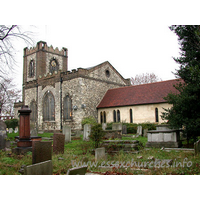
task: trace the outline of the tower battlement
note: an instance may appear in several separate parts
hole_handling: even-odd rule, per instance
[[[67,58],[68,54],[68,49],[64,47],[60,50],[57,48],[59,47],[53,48],[52,44],[51,46],[47,46],[47,43],[43,41],[39,41],[36,46],[37,47],[33,47],[27,48],[29,47],[24,48],[24,56],[30,55],[39,51],[44,51],[55,54],[62,56],[66,56]]]

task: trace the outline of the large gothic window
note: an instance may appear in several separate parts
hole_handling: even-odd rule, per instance
[[[44,97],[43,106],[43,120],[46,121],[55,121],[55,102],[54,97],[52,93],[48,91],[45,95]]]
[[[30,119],[32,123],[36,122],[37,111],[36,108],[36,103],[33,99],[33,101],[31,101],[30,106],[31,111],[32,111],[30,115]]]
[[[64,120],[70,120],[72,117],[72,102],[70,97],[69,96],[68,94],[64,99],[64,107],[63,105],[64,111],[63,109]]]

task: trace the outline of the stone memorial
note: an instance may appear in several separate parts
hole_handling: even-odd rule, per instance
[[[71,127],[67,125],[64,125],[63,128],[63,132],[62,130],[63,134],[64,136],[65,134],[65,142],[71,142]]]
[[[105,131],[107,127],[107,124],[106,123],[102,123],[102,129]]]
[[[127,134],[127,127],[128,126],[124,125],[122,127],[122,134]]]
[[[61,133],[54,133],[53,138],[53,152],[57,154],[62,153],[63,155],[64,151],[65,137],[66,136]]]
[[[113,123],[112,126],[112,130],[118,130],[122,131],[122,123]]]
[[[68,170],[67,175],[85,175],[87,170],[87,166],[81,166],[83,167],[72,168]]]
[[[46,161],[48,160],[52,160],[52,142],[50,141],[33,141],[32,144],[32,164],[34,164]]]
[[[105,149],[104,147],[100,148],[96,148],[95,151],[95,162],[100,161],[98,160],[105,159],[106,158]]]
[[[24,175],[52,175],[53,173],[53,169],[52,160],[50,160],[42,162],[27,166],[24,167]]]
[[[13,129],[11,128],[9,128],[8,131],[8,133],[13,133]]]
[[[89,141],[89,136],[91,132],[91,125],[89,124],[85,124],[84,127],[83,140],[85,141]]]
[[[142,126],[138,126],[137,129],[137,134],[140,136],[142,136]]]
[[[143,137],[147,137],[147,135],[148,129],[144,129],[143,132]]]
[[[194,143],[194,147],[195,155],[198,155],[200,152],[200,140],[198,140],[198,141]]]
[[[0,121],[0,150],[5,148],[6,146],[6,142],[5,138],[7,137],[6,132],[6,127],[7,127],[5,123],[1,120]]]
[[[170,129],[168,125],[157,125],[155,130],[148,131],[148,142],[146,143],[146,147],[161,147],[172,148],[176,148],[181,146],[180,134],[180,130],[178,129]]]
[[[14,131],[14,133],[17,133],[18,131],[18,127],[16,127]]]
[[[37,133],[37,129],[36,128],[32,128],[30,131],[31,138],[32,137],[37,137],[38,136]]]

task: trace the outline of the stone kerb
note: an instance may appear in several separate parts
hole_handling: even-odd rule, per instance
[[[27,166],[24,169],[24,175],[52,175],[53,173],[53,169],[52,160],[50,160],[42,162]]]
[[[67,175],[85,175],[87,170],[87,166],[81,166],[83,167],[72,168],[68,170]]]
[[[85,124],[84,127],[83,140],[85,141],[89,141],[89,136],[91,132],[91,125],[89,124]]]
[[[65,134],[65,142],[71,142],[71,127],[67,125],[64,125],[63,127],[63,131],[62,132],[64,136]]]

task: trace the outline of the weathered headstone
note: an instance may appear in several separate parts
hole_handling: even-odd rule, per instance
[[[6,127],[7,127],[5,123],[1,120],[0,121],[0,150],[5,148],[6,147],[6,143],[5,138],[7,137],[6,132]]]
[[[106,123],[102,123],[102,129],[105,130],[106,130],[107,126],[107,124]]]
[[[89,124],[85,124],[84,126],[84,130],[83,139],[84,141],[88,141],[89,140],[89,136],[91,132],[91,125]]]
[[[53,138],[53,152],[57,154],[62,153],[63,155],[64,151],[65,137],[66,136],[61,133],[54,133]]]
[[[32,144],[32,164],[43,162],[48,160],[52,160],[52,142],[50,141],[33,141]]]
[[[9,128],[8,132],[11,133],[13,133],[13,129],[11,128]]]
[[[101,148],[96,148],[95,151],[95,162],[101,160],[101,159],[105,159],[105,154],[106,156],[105,152],[105,148],[103,147]]]
[[[7,126],[4,121],[0,120],[0,130],[1,130],[5,131],[7,127]]]
[[[144,129],[143,132],[143,137],[147,137],[147,135],[148,129]]]
[[[198,155],[200,152],[200,140],[198,140],[198,141],[194,143],[194,147],[195,155]]]
[[[81,166],[83,167],[72,168],[68,170],[67,175],[85,175],[87,170],[87,166]]]
[[[138,126],[137,129],[137,134],[140,136],[142,136],[142,126]]]
[[[37,135],[37,130],[38,129],[34,128],[30,130],[30,133],[31,137],[36,137]]]
[[[113,123],[112,126],[112,130],[122,130],[122,123]]]
[[[127,134],[127,127],[128,126],[124,125],[122,127],[122,134]]]
[[[17,126],[14,131],[14,133],[17,133],[19,131]]]
[[[65,135],[65,142],[71,142],[71,127],[67,125],[64,125],[63,128],[63,135]]]
[[[47,160],[49,161],[46,161],[38,163],[24,167],[24,175],[52,175],[53,173],[53,169],[52,160]]]

